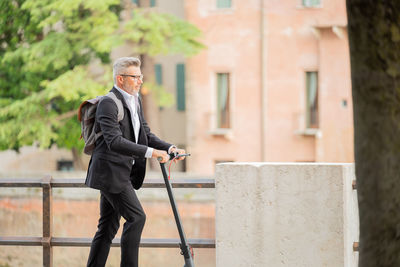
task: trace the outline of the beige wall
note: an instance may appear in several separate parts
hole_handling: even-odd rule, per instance
[[[64,149],[58,149],[55,145],[50,149],[40,149],[36,147],[32,146],[32,147],[21,147],[19,153],[11,150],[5,151],[0,151],[0,175],[6,173],[8,174],[25,173],[30,175],[34,173],[42,173],[57,170],[57,161],[73,161],[73,157],[71,151]]]
[[[349,53],[346,26],[345,0],[331,1],[322,1],[321,8],[303,8],[300,1],[287,0],[277,1],[233,1],[232,9],[218,10],[214,0],[186,0],[185,5],[186,18],[200,28],[204,34],[203,41],[209,48],[196,56],[187,60],[188,72],[188,92],[187,96],[188,108],[187,121],[188,145],[193,155],[188,161],[189,171],[209,174],[214,173],[214,160],[255,161],[310,161],[353,162],[353,142],[352,110]],[[216,72],[229,72],[231,76],[231,110],[232,126],[230,131],[223,135],[213,134],[216,103]],[[306,90],[305,71],[319,71],[319,129],[311,131],[306,129]],[[265,112],[262,113],[261,67],[265,81],[264,94]],[[261,35],[261,3],[264,7],[264,29]],[[261,123],[262,118],[265,123],[265,132],[262,134]],[[264,48],[265,57],[261,59],[261,48]],[[343,100],[347,101],[347,107],[342,106]],[[263,36],[264,46],[260,47]]]
[[[352,106],[351,83],[347,33],[346,28],[338,28],[337,30],[342,32],[343,36],[341,37],[334,33],[332,27],[320,29],[319,51],[321,60],[319,69],[321,79],[320,84],[321,98],[321,131],[322,137],[318,140],[316,160],[319,161],[354,162],[353,149],[353,127]],[[343,101],[347,101],[347,106],[343,106]]]
[[[352,114],[349,57],[347,34],[345,27],[347,23],[346,18],[345,1],[322,1],[322,8],[301,8],[300,4],[296,5],[293,1],[280,1],[280,5],[270,1],[266,1],[267,30],[265,34],[267,41],[267,99],[267,133],[265,150],[267,161],[320,161],[349,162],[353,161],[352,134]],[[319,71],[319,112],[320,128],[315,134],[307,135],[305,129],[306,100],[305,95],[305,71]],[[334,26],[338,26],[343,35],[339,37],[331,31]],[[342,100],[346,100],[348,104],[347,108],[342,107]]]
[[[177,87],[176,70],[177,64],[185,64],[185,59],[183,55],[177,54],[172,55],[161,55],[154,57],[153,63],[162,65],[162,85],[168,93],[173,94],[174,102],[170,107],[166,107],[162,109],[158,109],[154,103],[152,105],[153,109],[147,111],[154,113],[153,116],[158,121],[157,126],[152,128],[157,135],[163,139],[180,147],[186,147],[187,143],[186,132],[186,111],[177,111],[176,94]],[[183,0],[170,0],[168,1],[156,1],[156,7],[153,8],[162,13],[166,13],[171,14],[179,18],[184,19],[184,9]],[[177,171],[181,171],[184,169],[184,165],[180,163],[172,165],[172,170]],[[152,121],[148,121],[149,125],[152,127]],[[158,166],[155,167],[158,171]]]
[[[252,1],[233,1],[235,5],[232,10],[216,10],[214,1],[185,1],[186,18],[200,28],[204,32],[203,42],[209,47],[198,55],[187,60],[188,72],[187,116],[188,120],[188,149],[193,155],[188,161],[189,171],[210,174],[214,172],[214,160],[239,160],[256,161],[260,159],[260,78],[260,69],[259,50],[260,50],[258,1]],[[216,72],[229,72],[231,76],[231,109],[232,129],[224,135],[219,135],[216,131],[215,119],[216,111]]]

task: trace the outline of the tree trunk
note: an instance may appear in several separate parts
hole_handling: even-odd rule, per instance
[[[400,1],[394,0],[347,0],[348,25],[351,60],[352,84],[354,111],[355,157],[360,224],[359,267],[373,267],[400,266],[400,26]]]

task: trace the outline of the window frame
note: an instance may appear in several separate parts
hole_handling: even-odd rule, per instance
[[[305,90],[305,123],[305,128],[308,129],[319,129],[320,127],[320,109],[319,105],[320,105],[319,97],[320,93],[319,82],[319,72],[316,70],[312,70],[314,71],[308,70],[310,71],[305,71],[305,84],[304,82]],[[308,74],[313,74],[311,73],[315,73],[316,77],[314,78],[316,79],[315,84],[316,88],[315,97],[316,104],[315,105],[316,107],[314,111],[310,109],[310,91],[309,83],[310,83]],[[312,113],[315,113],[315,118],[316,122],[312,122]]]
[[[232,9],[233,4],[232,1],[233,0],[216,0],[215,4],[216,4],[215,6],[217,10]],[[229,7],[225,6],[220,6],[221,2],[222,1],[229,1],[230,4]]]
[[[233,75],[229,72],[216,72],[215,75],[216,82],[215,85],[215,101],[216,109],[215,116],[215,129],[217,129],[228,130],[232,128],[232,88],[231,75]],[[225,127],[221,127],[224,123],[221,122],[222,118],[219,116],[223,113],[220,113],[219,107],[219,103],[218,102],[220,101],[219,94],[220,96],[219,79],[220,75],[226,75],[227,79],[226,83],[227,85],[227,93],[226,98],[228,107],[225,115],[227,115],[227,126]]]
[[[298,0],[300,1],[299,3],[302,8],[310,9],[315,8],[322,8],[322,1],[324,0]],[[318,2],[320,3],[316,4],[307,5],[304,3],[308,1],[320,1]]]

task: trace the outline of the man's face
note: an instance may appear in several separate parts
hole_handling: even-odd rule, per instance
[[[119,81],[121,81],[122,84],[119,85],[123,90],[132,95],[135,93],[138,93],[143,82],[140,78],[138,77],[142,75],[140,68],[140,67],[131,66],[124,72],[126,73],[121,73]],[[128,76],[128,75],[132,75],[133,76]],[[134,76],[136,77],[131,77]]]

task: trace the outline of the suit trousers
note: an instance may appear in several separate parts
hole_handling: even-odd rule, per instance
[[[146,220],[146,216],[133,188],[130,183],[122,192],[115,194],[103,191],[101,191],[100,204],[100,218],[98,224],[98,229],[94,237],[92,242],[88,260],[87,267],[104,267],[106,263],[112,241],[119,229],[121,215],[126,221],[124,224],[121,239],[121,267],[138,267],[138,261],[139,247],[142,231]]]

